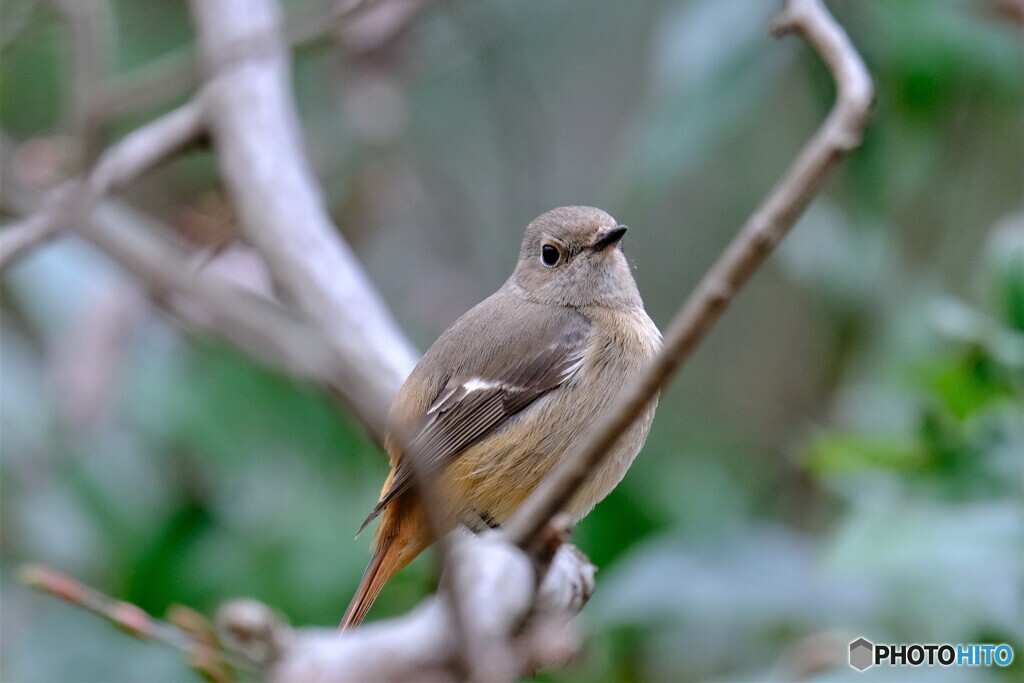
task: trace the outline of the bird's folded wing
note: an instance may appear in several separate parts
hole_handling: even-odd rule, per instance
[[[551,342],[536,351],[534,339],[533,353],[516,353],[519,349],[508,349],[511,353],[503,357],[517,359],[507,369],[499,371],[485,367],[480,374],[454,378],[445,386],[426,412],[419,427],[404,448],[398,461],[392,483],[361,527],[360,531],[391,502],[411,487],[414,473],[410,458],[416,458],[426,472],[439,472],[468,447],[502,428],[509,420],[546,394],[568,381],[583,363],[589,332],[589,324],[581,318],[577,318],[553,335]]]

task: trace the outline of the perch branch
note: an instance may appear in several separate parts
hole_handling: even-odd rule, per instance
[[[327,214],[303,151],[297,124],[297,115],[288,88],[288,57],[281,34],[278,8],[268,0],[191,0],[191,6],[197,28],[203,66],[208,77],[200,98],[214,137],[221,174],[241,218],[242,227],[250,242],[260,251],[277,283],[307,318],[319,325],[334,352],[342,396],[378,441],[386,434],[386,417],[391,401],[414,364],[416,355],[349,247],[343,242]],[[259,51],[242,49],[259,35],[267,45]]]
[[[837,99],[830,113],[779,182],[704,277],[669,326],[662,352],[605,416],[595,420],[596,428],[570,453],[527,500],[506,527],[512,540],[524,546],[528,546],[547,522],[584,483],[621,436],[640,415],[691,354],[739,290],[798,219],[816,193],[829,170],[849,151],[858,145],[870,114],[874,90],[869,73],[850,41],[819,0],[788,0],[783,11],[770,26],[776,35],[798,30],[825,61],[837,85]]]
[[[501,641],[489,640],[470,626],[472,618],[468,608],[467,569],[456,557],[454,533],[449,533],[452,525],[440,496],[437,484],[437,474],[425,467],[418,451],[402,447],[413,468],[413,482],[416,495],[420,496],[427,523],[434,536],[441,573],[441,584],[437,590],[447,610],[448,619],[454,638],[454,661],[458,663],[458,679],[477,682],[511,680],[512,673],[508,664],[509,653]]]
[[[289,681],[446,680],[462,678],[456,655],[457,642],[447,603],[431,596],[405,616],[375,622],[340,635],[331,628],[290,628],[268,607],[250,599],[227,602],[218,610],[215,634],[210,633],[205,619],[184,607],[177,610],[183,617],[169,615],[170,623],[152,618],[137,606],[116,600],[51,569],[30,564],[19,571],[22,583],[95,613],[136,637],[147,639],[189,654],[190,664],[208,675],[224,670],[220,663],[261,674],[274,681]],[[577,642],[568,623],[593,592],[595,568],[574,546],[562,544],[538,587],[531,559],[498,532],[478,536],[460,535],[453,540],[453,555],[466,569],[465,597],[473,606],[469,625],[484,643],[514,641],[516,657],[504,662],[503,675],[528,674],[540,667],[562,664],[576,654]]]
[[[474,608],[467,613],[468,626],[484,643],[505,642],[514,638],[537,645],[537,653],[519,651],[520,657],[509,662],[512,670],[491,669],[495,674],[530,673],[530,666],[564,663],[565,653],[552,662],[552,649],[530,637],[532,629],[548,622],[564,625],[581,609],[594,586],[594,568],[574,546],[562,545],[539,588],[530,558],[505,540],[500,532],[478,536],[459,535],[453,538],[453,556],[464,568],[463,598]],[[403,617],[370,623],[341,635],[327,629],[303,629],[296,631],[274,667],[272,681],[448,680],[462,678],[455,661],[458,644],[447,603],[433,596]]]

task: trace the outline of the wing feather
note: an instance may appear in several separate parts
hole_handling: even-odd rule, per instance
[[[361,527],[360,531],[388,505],[413,485],[413,469],[407,457],[413,453],[430,472],[440,471],[469,447],[504,427],[515,416],[546,394],[567,382],[584,362],[589,334],[589,323],[580,317],[570,319],[560,333],[551,335],[552,341],[533,354],[501,372],[489,372],[490,368],[484,368],[477,374],[453,378],[440,391],[423,416],[420,424],[398,459],[392,483]]]

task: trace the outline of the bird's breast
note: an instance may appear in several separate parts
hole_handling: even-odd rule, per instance
[[[465,501],[467,508],[502,524],[558,462],[595,427],[597,420],[619,400],[622,392],[637,378],[661,347],[661,335],[643,310],[622,312],[601,309],[592,315],[593,326],[584,362],[569,381],[536,401],[495,434],[474,445],[453,462],[446,478],[454,494]],[[567,507],[566,512],[576,521],[607,495],[622,478],[643,444],[649,431],[655,408],[654,403],[623,436]]]

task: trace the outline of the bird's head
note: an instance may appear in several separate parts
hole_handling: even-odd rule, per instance
[[[619,224],[606,212],[592,207],[570,206],[548,211],[531,222],[526,229],[517,266],[509,282],[510,286],[522,296],[541,303],[578,307],[599,306],[614,308],[629,308],[642,307],[642,302],[620,243],[627,227]]]

